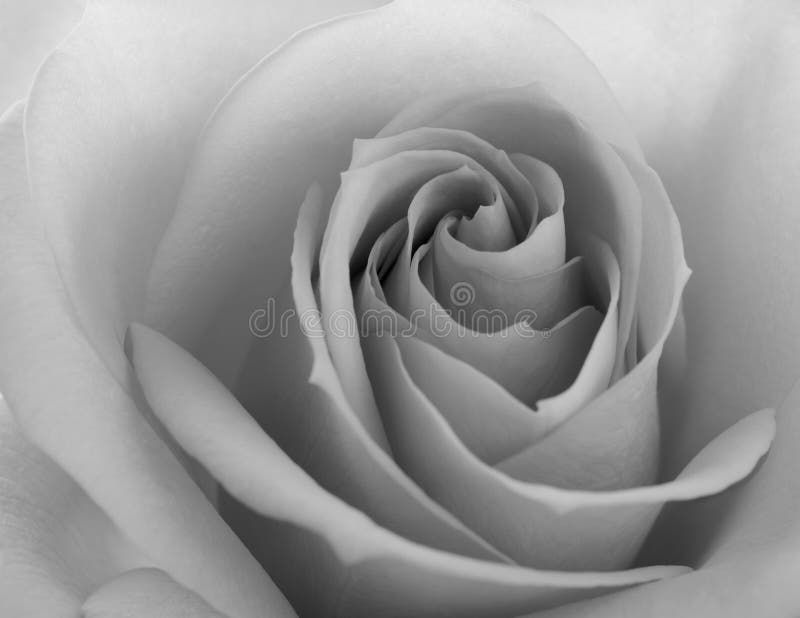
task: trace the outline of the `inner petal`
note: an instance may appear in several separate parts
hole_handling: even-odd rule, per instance
[[[506,324],[518,322],[523,317],[538,329],[552,328],[556,323],[583,306],[592,303],[586,292],[583,258],[577,257],[548,271],[540,273],[538,268],[530,268],[531,274],[526,274],[522,269],[504,270],[485,265],[479,258],[486,256],[463,250],[453,235],[454,221],[450,219],[440,226],[431,243],[431,251],[421,259],[423,270],[430,261],[434,284],[430,290],[441,305],[456,316],[457,322],[465,320],[473,330],[492,332],[500,326],[495,318],[504,318]],[[471,296],[468,300],[455,298],[458,289],[470,290]]]
[[[472,216],[462,216],[455,227],[454,232],[457,239],[464,244],[476,250],[483,251],[501,251],[509,249],[516,244],[516,238],[505,206],[500,195],[496,195],[492,203],[480,206]]]
[[[602,314],[593,307],[584,307],[567,316],[548,331],[534,330],[526,321],[512,322],[506,315],[504,327],[496,332],[482,333],[456,322],[450,314],[444,310],[424,284],[420,275],[420,261],[427,253],[429,245],[423,245],[415,254],[412,262],[408,295],[412,307],[420,318],[418,335],[443,350],[475,367],[504,386],[514,395],[530,405],[535,405],[536,400],[557,394],[567,388],[577,376],[603,319]]]
[[[394,136],[367,140],[355,140],[351,168],[359,167],[404,151],[417,150],[448,150],[466,155],[490,172],[508,192],[512,199],[509,210],[509,216],[518,239],[523,237],[537,224],[539,207],[536,192],[528,180],[512,162],[506,153],[472,133],[454,128],[435,128],[424,127],[404,132]]]

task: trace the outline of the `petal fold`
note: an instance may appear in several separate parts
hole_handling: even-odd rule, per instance
[[[324,490],[276,446],[214,376],[182,349],[149,328],[135,325],[130,328],[135,350],[134,361],[153,409],[186,450],[202,462],[235,498],[253,510],[239,512],[238,517],[250,523],[252,547],[292,600],[299,614],[322,614],[336,616],[409,616],[427,613],[433,607],[463,616],[483,616],[488,612],[516,614],[685,571],[679,567],[653,567],[606,573],[569,573],[535,570],[471,559],[428,548],[396,536]]]
[[[226,96],[206,128],[182,190],[176,215],[158,249],[149,283],[149,323],[159,326],[170,324],[187,335],[205,332],[224,301],[257,290],[261,297],[276,293],[286,274],[274,265],[286,263],[291,250],[289,233],[306,190],[313,182],[320,182],[327,200],[333,197],[339,173],[346,168],[354,137],[373,137],[403,106],[424,94],[448,89],[516,86],[536,79],[611,142],[636,150],[638,146],[601,76],[579,51],[552,24],[523,3],[471,0],[430,3],[417,0],[407,0],[307,29],[260,63]],[[249,311],[244,309],[239,322],[246,323]],[[347,76],[359,75],[357,85]],[[472,33],[483,32],[477,40]]]
[[[0,345],[10,362],[0,363],[0,388],[23,434],[71,477],[150,561],[193,589],[201,589],[216,606],[239,617],[261,616],[259,608],[271,603],[285,601],[148,422],[128,389],[115,379],[82,332],[46,240],[36,207],[29,202],[24,158],[21,106],[0,119],[0,152],[4,165],[0,181],[0,311]],[[240,575],[234,580],[226,576],[233,571]]]
[[[166,572],[156,569],[139,569],[126,572],[93,592],[82,606],[82,618],[130,618],[136,616],[157,616],[161,618],[226,618],[226,616],[213,608],[198,594],[177,583]]]

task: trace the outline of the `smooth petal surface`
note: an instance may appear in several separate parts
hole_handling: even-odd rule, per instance
[[[796,586],[796,574],[800,565],[800,535],[795,514],[800,506],[800,487],[795,474],[787,480],[785,471],[793,468],[800,432],[800,384],[798,384],[778,411],[775,443],[758,474],[745,484],[728,494],[722,502],[726,506],[722,520],[713,518],[720,531],[696,572],[655,586],[646,586],[620,594],[615,594],[584,604],[580,603],[535,615],[544,618],[612,618],[647,615],[653,618],[670,618],[675,615],[714,618],[747,618],[754,616],[777,618],[796,615],[800,610],[800,598]]]
[[[37,68],[45,58],[67,34],[80,18],[85,3],[81,0],[31,0],[24,2],[17,2],[6,0],[0,6],[0,114],[4,111],[16,100],[26,97]]]
[[[549,606],[569,599],[684,571],[679,567],[659,567],[607,573],[569,573],[535,570],[475,560],[427,548],[392,534],[320,487],[272,441],[213,375],[181,348],[149,328],[135,325],[131,329],[136,369],[153,410],[188,452],[202,461],[234,497],[265,517],[258,531],[260,558],[287,591],[300,614],[319,613],[336,616],[416,616],[433,608],[466,616],[482,616],[489,612],[512,614]],[[691,483],[679,491],[692,491]],[[307,594],[312,581],[314,594]]]
[[[675,471],[714,434],[755,408],[776,404],[800,376],[800,296],[797,286],[786,283],[800,280],[797,246],[800,223],[797,168],[800,157],[800,135],[792,130],[800,102],[800,86],[796,77],[800,67],[800,16],[794,1],[778,0],[756,3],[718,0],[696,5],[685,0],[672,3],[611,1],[597,11],[594,2],[525,1],[550,16],[595,62],[618,97],[642,143],[650,164],[657,170],[673,202],[684,230],[687,258],[695,274],[685,293],[689,365],[686,398],[666,427],[671,451],[666,466]],[[708,530],[694,538],[695,521],[673,537],[687,538],[687,546],[701,546]],[[761,324],[756,328],[743,328],[742,324]]]
[[[0,342],[6,362],[0,363],[0,388],[25,437],[42,450],[74,480],[153,564],[168,570],[175,579],[192,588],[202,589],[214,604],[237,617],[260,616],[259,608],[281,597],[252,557],[222,520],[147,421],[128,392],[112,376],[81,330],[48,247],[35,207],[29,202],[22,130],[22,106],[17,106],[0,120],[0,155],[3,165],[0,186]],[[226,577],[231,572],[240,573],[236,579]]]
[[[31,92],[25,122],[33,201],[40,212],[69,297],[86,335],[119,380],[126,371],[120,344],[129,321],[141,317],[146,279],[154,250],[174,209],[187,163],[204,122],[224,94],[249,67],[307,20],[344,10],[348,3],[325,5],[317,3],[268,3],[240,0],[224,5],[210,0],[192,3],[190,11],[184,1],[138,0],[90,1],[80,24],[40,68]]]
[[[187,334],[203,332],[224,300],[257,288],[262,297],[275,292],[286,274],[274,265],[285,263],[290,253],[290,231],[307,187],[319,180],[330,200],[340,172],[346,167],[353,137],[371,137],[406,103],[429,91],[468,86],[500,87],[538,81],[614,144],[637,148],[605,85],[583,55],[543,18],[520,3],[404,0],[358,16],[345,18],[307,30],[265,59],[226,97],[206,129],[182,193],[176,216],[160,246],[149,282],[149,319],[157,325],[178,323]],[[248,281],[236,276],[251,272]]]
[[[176,582],[163,571],[155,569],[140,569],[127,572],[100,587],[87,599],[82,608],[82,618],[132,618],[142,616],[151,616],[161,618],[226,618],[226,616],[211,607],[197,592],[189,590]]]
[[[715,1],[702,4],[615,1],[607,3],[597,12],[593,3],[528,0],[529,5],[546,12],[584,49],[601,70],[621,102],[646,151],[649,162],[657,170],[673,200],[683,226],[687,257],[695,273],[685,293],[686,332],[688,367],[680,383],[682,392],[663,419],[666,472],[675,471],[710,438],[752,409],[777,403],[800,376],[800,299],[797,286],[788,283],[800,279],[797,251],[800,210],[796,209],[800,144],[797,132],[785,129],[794,125],[800,98],[797,74],[800,69],[800,16],[793,1],[779,0],[759,3]],[[653,531],[651,555],[697,563],[718,537],[719,522],[731,506],[728,499],[714,499],[668,514]],[[789,485],[798,463],[791,462],[770,472]],[[777,569],[774,580],[778,587],[783,576]],[[760,324],[758,328],[743,328],[742,324]]]
[[[122,570],[146,563],[145,559],[123,537],[106,516],[66,474],[22,436],[4,401],[0,398],[0,534],[0,597],[4,613],[9,616],[32,618],[74,615],[91,590]]]

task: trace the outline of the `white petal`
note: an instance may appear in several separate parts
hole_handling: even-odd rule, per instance
[[[0,153],[3,163],[0,179],[0,213],[4,222],[0,229],[0,341],[6,361],[0,364],[0,387],[24,435],[70,476],[154,564],[169,571],[179,582],[202,590],[217,606],[237,616],[261,616],[258,608],[281,597],[254,559],[230,530],[149,424],[123,384],[115,380],[82,333],[46,242],[36,210],[28,201],[22,138],[22,107],[14,109],[0,121]],[[240,573],[236,580],[226,577],[231,572]]]
[[[482,616],[489,612],[520,613],[613,588],[682,572],[677,566],[604,573],[569,573],[540,571],[476,560],[427,548],[392,534],[322,489],[271,440],[214,376],[182,349],[156,332],[139,325],[131,328],[136,368],[154,411],[189,453],[201,460],[234,497],[264,516],[254,540],[260,558],[285,589],[301,615],[314,613],[337,616],[418,615],[434,608],[462,615]],[[693,487],[676,487],[676,491],[692,492]]]
[[[683,406],[677,408],[667,465],[675,471],[714,434],[759,406],[775,406],[798,378],[800,349],[800,294],[793,282],[800,280],[797,241],[800,219],[797,205],[800,134],[792,130],[800,103],[800,84],[796,78],[800,67],[800,17],[794,2],[782,0],[766,3],[711,1],[696,5],[685,2],[664,4],[621,1],[605,3],[601,12],[592,1],[525,0],[530,6],[545,12],[580,45],[608,80],[643,144],[649,162],[662,178],[683,226],[687,260],[695,273],[685,295],[690,365],[684,385],[688,387]]]
[[[593,307],[585,306],[562,318],[549,330],[539,329],[536,323],[530,324],[515,321],[516,314],[506,315],[504,325],[495,332],[479,332],[457,322],[458,313],[451,317],[442,307],[421,280],[419,260],[424,256],[428,247],[423,245],[412,260],[410,283],[408,292],[410,308],[419,315],[417,336],[479,370],[503,386],[514,396],[532,406],[539,400],[560,393],[568,388],[577,376],[604,320],[602,313]],[[599,365],[591,368],[593,375],[606,376],[602,388],[607,387],[614,361],[613,355],[616,342],[615,336],[610,347],[604,345]],[[616,313],[613,309],[617,300],[608,289],[606,301],[611,309],[605,322],[616,336]],[[446,295],[456,293],[464,281],[440,292]],[[466,292],[471,295],[475,292],[467,287]]]
[[[615,379],[624,373],[624,351],[629,344],[633,324],[642,248],[642,214],[641,197],[628,171],[609,144],[602,141],[596,127],[584,125],[536,83],[515,89],[498,90],[476,99],[468,100],[429,121],[432,126],[462,129],[473,133],[505,151],[525,153],[542,160],[554,169],[563,183],[566,197],[565,224],[568,231],[567,255],[579,255],[583,252],[578,241],[585,234],[595,235],[608,242],[620,266],[621,280],[618,338],[616,354]]]
[[[132,618],[138,616],[158,616],[158,618],[227,618],[222,614],[214,609],[196,592],[188,589],[176,582],[165,572],[155,569],[140,569],[127,572],[105,584],[97,590],[87,599],[82,608],[82,618]]]
[[[84,4],[83,0],[30,0],[26,2],[4,2],[0,8],[0,114],[4,111],[16,100],[27,96],[35,71],[42,61],[79,20]]]
[[[313,265],[318,261],[319,243],[324,223],[322,198],[318,187],[313,187],[301,208],[296,231],[292,261],[292,282],[268,317],[265,313],[263,324],[255,323],[253,333],[258,335],[235,391],[237,397],[271,437],[309,474],[325,488],[364,512],[381,525],[412,540],[456,553],[493,560],[509,561],[425,495],[397,466],[390,456],[367,433],[347,400],[329,355],[320,321],[320,314],[312,286]],[[286,323],[280,316],[290,316]],[[271,318],[273,330],[268,330]]]
[[[605,492],[568,490],[516,481],[483,463],[467,450],[423,393],[412,381],[404,365],[402,351],[413,344],[415,339],[372,336],[364,339],[363,346],[392,449],[399,464],[430,495],[501,550],[522,564],[544,568],[605,570],[626,567],[635,556],[663,504],[675,500],[687,500],[720,492],[749,474],[767,449],[774,435],[774,415],[769,409],[753,415],[716,439],[671,483]]]
[[[308,29],[257,66],[231,92],[208,125],[183,190],[177,212],[156,257],[150,283],[150,317],[155,325],[172,324],[189,334],[204,331],[223,300],[234,294],[259,288],[263,296],[274,293],[286,275],[277,265],[285,264],[290,253],[290,231],[307,187],[319,180],[330,199],[340,171],[346,167],[353,137],[372,137],[404,104],[427,92],[449,88],[509,86],[537,80],[613,143],[637,148],[605,85],[585,57],[545,20],[520,3],[478,0],[431,2],[403,0],[374,11]],[[251,273],[249,280],[239,280],[241,273]]]
[[[128,369],[119,345],[129,321],[142,315],[146,279],[154,252],[174,209],[186,167],[204,122],[227,90],[255,62],[315,12],[322,18],[337,7],[314,9],[310,4],[299,14],[288,4],[243,0],[231,6],[208,0],[193,2],[190,11],[185,3],[172,0],[153,2],[114,0],[107,2],[90,2],[80,24],[41,66],[30,94],[25,123],[33,201],[40,212],[78,321],[119,380]]]
[[[125,569],[147,563],[146,559],[134,549],[108,518],[64,472],[22,436],[4,401],[0,398],[0,538],[0,594],[3,610],[9,616],[31,618],[73,615],[79,610],[82,600],[94,588]]]
[[[752,616],[793,616],[800,610],[800,599],[796,586],[796,575],[800,566],[800,537],[796,515],[800,504],[800,486],[796,479],[797,444],[800,437],[800,384],[797,384],[778,412],[775,442],[768,456],[754,477],[730,492],[709,512],[715,530],[704,530],[711,543],[695,572],[668,582],[645,586],[585,603],[580,603],[540,614],[535,618],[611,618],[646,615],[655,618],[670,618],[674,616],[701,616],[709,618],[748,618]],[[724,506],[725,515],[721,518],[714,512]]]

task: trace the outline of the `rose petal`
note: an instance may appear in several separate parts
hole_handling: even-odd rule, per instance
[[[426,92],[466,86],[489,87],[515,85],[536,79],[610,141],[635,149],[636,145],[604,83],[581,53],[544,19],[522,3],[449,0],[435,3],[408,0],[307,30],[257,66],[224,100],[206,129],[180,199],[178,209],[156,257],[149,285],[149,319],[155,325],[176,324],[175,333],[202,333],[224,300],[243,291],[260,290],[262,297],[275,292],[285,275],[274,266],[285,263],[290,253],[289,234],[305,191],[313,181],[321,182],[329,197],[347,160],[353,137],[373,136],[402,106]],[[239,319],[245,324],[253,305]]]
[[[480,263],[482,267],[500,272],[509,277],[542,273],[561,266],[565,258],[563,215],[559,213],[563,204],[563,189],[554,171],[545,164],[524,155],[514,154],[510,156],[470,134],[453,129],[445,130],[426,127],[410,130],[394,136],[356,141],[351,167],[361,167],[404,151],[442,149],[457,151],[469,156],[493,174],[514,200],[515,229],[527,229],[520,237],[520,243],[504,252],[488,253],[468,249],[457,243],[462,262]],[[547,217],[538,227],[539,205],[536,190],[540,183],[549,202],[548,208],[556,217]],[[526,173],[521,172],[513,162],[512,157],[520,162]],[[561,195],[556,194],[561,187]],[[551,203],[555,197],[556,205]]]
[[[0,113],[6,110],[14,101],[27,95],[34,73],[43,60],[78,21],[82,12],[84,3],[80,0],[33,0],[23,3],[4,3],[1,8],[0,27]]]
[[[654,586],[647,586],[608,596],[589,603],[579,603],[535,616],[551,618],[615,618],[622,615],[668,618],[677,615],[723,618],[734,616],[793,616],[800,608],[795,584],[797,571],[800,567],[796,513],[800,504],[800,488],[795,475],[798,440],[800,436],[800,384],[794,388],[778,411],[775,442],[757,475],[719,500],[725,508],[723,517],[713,516],[716,532],[712,548],[701,560],[701,568],[690,575]]]
[[[570,491],[547,486],[521,483],[485,465],[466,449],[422,392],[413,383],[405,367],[401,353],[404,348],[419,344],[412,338],[396,338],[375,335],[365,338],[362,342],[386,429],[396,460],[425,491],[502,551],[520,563],[541,568],[588,569],[598,570],[624,568],[635,556],[661,507],[667,501],[692,499],[721,491],[748,474],[768,448],[774,434],[774,420],[770,410],[757,413],[711,443],[676,480],[666,484],[609,492]]]
[[[0,183],[0,236],[0,340],[7,362],[0,363],[0,387],[25,436],[77,482],[154,564],[166,569],[178,580],[193,588],[201,589],[216,605],[238,616],[261,616],[260,609],[272,603],[289,611],[280,594],[149,425],[126,390],[113,377],[81,332],[43,235],[36,209],[28,201],[22,135],[22,109],[21,105],[0,120],[0,154],[4,163]],[[227,576],[232,572],[239,574],[234,580]]]
[[[438,150],[402,152],[343,174],[340,187],[333,205],[320,252],[320,303],[329,351],[346,396],[361,421],[374,439],[385,444],[378,414],[358,343],[358,338],[347,332],[342,333],[340,328],[351,326],[355,316],[350,279],[350,270],[366,264],[367,252],[379,233],[404,216],[412,197],[423,184],[437,176],[471,163],[471,157],[455,152]],[[340,318],[343,324],[336,323]]]
[[[551,329],[561,320],[589,303],[585,282],[585,267],[581,257],[574,258],[559,268],[541,274],[516,278],[499,276],[494,272],[477,264],[461,264],[447,250],[447,229],[434,243],[431,258],[435,263],[433,270],[434,296],[444,309],[459,317],[463,317],[473,330],[489,332],[497,329],[491,321],[492,315],[498,312],[503,324],[515,323],[524,317],[531,326],[540,330]],[[472,302],[461,305],[457,304],[452,297],[452,293],[460,288],[471,291]]]
[[[439,350],[430,343],[420,340],[421,345],[405,350],[408,355],[415,354],[406,364],[413,377],[435,404],[459,436],[478,457],[487,463],[495,463],[537,441],[594,397],[607,383],[614,350],[616,319],[611,315],[604,322],[599,335],[576,381],[565,393],[539,402],[540,410],[535,414],[496,382],[466,363]],[[380,237],[375,245],[367,271],[372,280],[371,287],[362,283],[357,296],[359,311],[358,320],[362,336],[384,332],[399,334],[404,339],[419,333],[421,320],[415,316],[412,324],[387,305],[373,264],[394,241],[391,237],[402,231],[403,221],[399,221]],[[458,389],[449,388],[454,383],[460,384]],[[427,371],[428,367],[436,367],[436,372]]]
[[[553,428],[557,420],[552,416],[533,414],[530,408],[511,395],[507,390],[475,368],[420,338],[419,345],[411,349],[417,353],[407,364],[415,379],[425,384],[425,391],[435,402],[461,439],[484,461],[495,462],[537,440]],[[415,337],[419,329],[416,318],[412,324],[386,304],[373,263],[369,263],[367,272],[371,279],[371,287],[363,280],[358,291],[357,300],[362,336],[397,333],[402,338]],[[400,231],[404,222],[400,221],[377,240],[373,256],[380,256],[393,230]],[[436,367],[436,372],[425,371],[430,367]],[[459,384],[459,389],[452,389],[451,384]]]
[[[403,152],[419,150],[447,150],[464,154],[488,171],[509,194],[513,202],[508,204],[513,227],[520,237],[525,237],[538,221],[538,200],[535,189],[523,174],[514,165],[507,154],[470,133],[454,129],[435,129],[427,127],[421,127],[391,137],[357,140],[354,144],[350,170],[365,167]]]
[[[176,582],[165,572],[156,569],[140,569],[127,572],[107,583],[97,590],[87,599],[82,608],[82,618],[130,618],[136,616],[157,616],[161,618],[227,618],[222,614],[214,609],[196,592],[188,589]]]
[[[154,411],[189,453],[200,459],[235,497],[268,518],[258,530],[261,540],[255,546],[273,548],[259,556],[286,587],[300,614],[317,613],[339,616],[385,615],[418,615],[433,608],[463,615],[485,615],[487,611],[512,614],[543,607],[607,589],[681,572],[681,568],[657,567],[610,573],[567,573],[538,571],[461,557],[417,545],[380,528],[361,513],[326,492],[280,450],[213,375],[177,345],[144,326],[131,327],[135,366]],[[292,523],[291,528],[279,525],[275,520]],[[312,581],[315,595],[307,594]],[[296,596],[298,587],[305,592]]]
[[[795,282],[800,279],[797,245],[800,211],[796,206],[800,134],[784,129],[793,125],[800,102],[798,82],[798,14],[792,2],[730,4],[719,0],[694,7],[620,2],[594,12],[588,3],[537,2],[580,43],[602,70],[622,102],[647,151],[650,162],[664,181],[683,225],[687,257],[695,273],[685,293],[689,366],[681,383],[682,399],[664,418],[666,470],[676,470],[712,436],[755,408],[771,405],[797,381],[800,344],[800,297]],[[718,521],[728,510],[729,502],[716,500],[681,510],[678,524],[658,530],[654,536],[673,540],[659,550],[692,562],[707,548]],[[737,595],[760,589],[760,585],[736,590]],[[751,322],[760,328],[742,328]]]
[[[411,261],[414,251],[433,234],[439,220],[456,207],[470,213],[484,201],[488,201],[492,193],[499,194],[505,200],[505,189],[483,167],[465,165],[459,169],[439,175],[422,185],[414,195],[407,210],[404,226],[402,220],[392,225],[398,227],[398,235],[405,227],[405,242],[393,266],[387,262],[387,270],[383,284],[384,291],[392,306],[405,315],[409,315],[407,292]]]
[[[0,544],[2,559],[0,566],[0,597],[7,615],[33,618],[71,615],[79,610],[83,598],[95,587],[120,571],[146,562],[113,525],[108,518],[69,477],[21,435],[4,401],[0,398]]]
[[[82,327],[118,379],[124,377],[127,363],[119,348],[128,321],[141,315],[146,278],[157,243],[172,215],[186,167],[202,125],[225,92],[246,69],[313,15],[319,18],[344,9],[348,5],[315,8],[309,3],[301,13],[293,3],[238,2],[235,10],[212,1],[195,2],[190,12],[182,2],[171,1],[146,3],[118,0],[111,2],[89,2],[80,24],[39,69],[27,106],[25,124],[33,199],[41,214],[68,293]]]
[[[499,468],[518,478],[574,487],[602,489],[629,487],[655,480],[659,439],[659,421],[656,388],[658,366],[667,338],[679,312],[681,293],[690,273],[684,259],[679,223],[661,183],[653,171],[634,157],[620,151],[619,156],[626,162],[643,198],[643,240],[647,249],[642,256],[638,306],[639,351],[650,349],[632,370],[546,439],[500,464]]]
[[[327,351],[312,283],[312,266],[318,259],[319,241],[324,223],[321,191],[317,187],[311,189],[300,211],[292,259],[292,285],[284,301],[296,310],[285,327],[282,320],[278,332],[254,331],[258,335],[236,393],[249,411],[290,456],[327,489],[366,513],[381,525],[415,541],[470,556],[503,561],[509,561],[429,498],[404,475],[391,458],[367,434],[345,397]],[[282,305],[273,309],[275,314],[288,315]]]
[[[490,252],[506,250],[516,244],[515,234],[508,216],[507,207],[503,201],[502,196],[498,195],[493,202],[479,207],[472,216],[461,218],[455,230],[456,236],[460,242],[476,250]]]
[[[624,373],[624,350],[628,344],[633,321],[641,255],[641,198],[626,168],[609,145],[598,138],[595,128],[588,129],[545,93],[537,83],[525,87],[494,92],[477,99],[464,102],[436,118],[428,120],[428,124],[444,128],[457,127],[473,133],[498,147],[510,152],[522,152],[542,160],[553,167],[563,182],[567,201],[565,209],[568,255],[581,255],[581,250],[575,241],[584,233],[597,235],[609,244],[619,263],[622,279],[615,378]]]
[[[562,319],[546,332],[524,322],[511,322],[517,314],[505,315],[505,326],[496,332],[477,332],[461,325],[442,308],[420,279],[420,259],[424,259],[428,247],[423,245],[412,260],[409,292],[410,307],[418,312],[418,336],[453,356],[464,361],[505,387],[512,395],[532,406],[539,400],[559,393],[568,388],[577,376],[604,320],[603,315],[593,307],[584,307]],[[592,367],[593,373],[607,376],[603,388],[607,385],[613,363],[613,347],[605,357],[608,370],[602,367]],[[456,283],[447,293],[455,295],[463,283]],[[606,322],[615,330],[616,312]],[[606,301],[614,300],[609,290]],[[467,294],[474,294],[473,290],[466,288]]]

